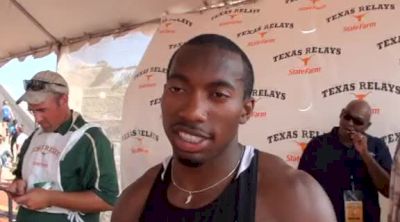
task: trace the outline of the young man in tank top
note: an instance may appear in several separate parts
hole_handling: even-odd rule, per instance
[[[263,222],[267,221],[292,222],[332,222],[336,220],[330,201],[318,183],[307,174],[292,168],[279,158],[257,150],[250,146],[243,146],[238,141],[238,128],[240,124],[245,124],[251,116],[254,106],[254,100],[251,96],[253,85],[253,70],[249,59],[237,45],[225,37],[212,34],[198,36],[185,43],[172,57],[168,66],[167,81],[164,87],[161,104],[164,129],[173,149],[173,157],[150,169],[140,178],[123,191],[112,214],[112,222],[157,221],[214,221]]]

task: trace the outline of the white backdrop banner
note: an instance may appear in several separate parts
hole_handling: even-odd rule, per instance
[[[160,102],[168,61],[174,51],[190,38],[203,33],[215,33],[227,36],[239,45],[249,56],[255,71],[255,83],[253,94],[257,101],[254,114],[249,122],[240,128],[239,136],[242,143],[251,144],[262,150],[279,156],[292,166],[297,167],[299,159],[308,141],[313,137],[330,131],[332,127],[338,125],[340,111],[350,100],[357,99],[368,101],[373,109],[372,124],[367,133],[383,138],[393,154],[396,142],[400,136],[400,128],[398,110],[400,106],[400,30],[397,23],[400,19],[400,1],[314,0],[297,0],[261,1],[256,3],[233,7],[216,9],[196,14],[171,15],[164,18],[130,84],[124,99],[121,160],[122,187],[126,187],[141,175],[150,167],[158,163],[171,153],[171,147],[164,133],[161,120]]]

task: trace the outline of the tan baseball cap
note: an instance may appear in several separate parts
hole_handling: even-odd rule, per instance
[[[38,104],[44,102],[50,95],[54,95],[54,93],[64,94],[68,94],[69,90],[68,85],[66,81],[59,73],[47,70],[48,71],[43,71],[39,72],[33,76],[31,80],[24,80],[24,86],[26,91],[16,102],[18,105],[22,101],[26,101],[27,103],[34,104]]]

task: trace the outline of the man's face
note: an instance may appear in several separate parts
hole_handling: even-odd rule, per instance
[[[48,132],[52,132],[56,130],[63,122],[65,117],[65,95],[61,96],[51,96],[41,103],[37,104],[28,104],[28,110],[32,113],[34,117],[36,122],[42,127],[43,131]]]
[[[198,46],[186,45],[181,48],[171,65],[169,76],[165,85],[161,103],[164,130],[172,145],[175,156],[182,162],[200,164],[207,160],[217,156],[227,149],[227,147],[237,144],[238,125],[246,122],[251,114],[254,103],[252,99],[243,99],[244,92],[243,75],[243,63],[240,55],[208,45]]]
[[[370,124],[369,119],[370,121],[370,114],[360,107],[354,106],[350,106],[342,110],[340,117],[340,130],[342,131],[342,135],[344,135],[348,137],[354,132],[358,132],[363,133],[367,130]]]

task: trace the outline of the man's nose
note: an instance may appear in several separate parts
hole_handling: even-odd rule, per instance
[[[185,104],[184,102],[182,108],[179,113],[180,117],[181,117],[188,121],[195,122],[203,122],[207,120],[208,112],[208,107],[207,98],[200,93],[194,93],[189,97],[187,98]]]
[[[37,112],[32,112],[33,116],[34,116],[35,122],[40,123],[42,120],[43,119],[41,114]]]

